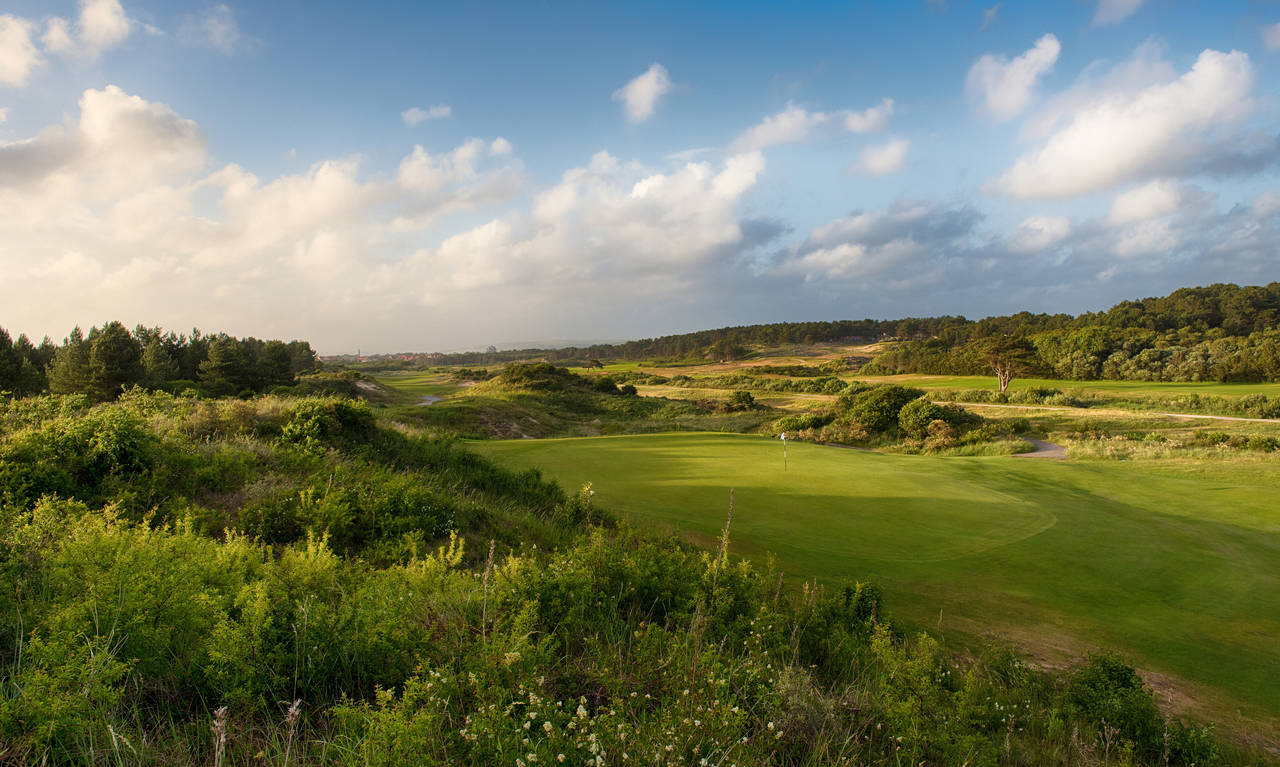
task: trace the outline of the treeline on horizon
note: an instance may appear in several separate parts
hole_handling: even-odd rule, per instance
[[[1026,371],[1056,378],[1173,381],[1280,381],[1280,281],[1263,286],[1215,285],[1180,289],[1166,296],[1121,302],[1107,310],[1076,315],[1021,312],[1011,315],[972,320],[959,316],[875,320],[781,323],[731,327],[610,344],[552,349],[533,349],[449,354],[432,358],[434,364],[493,364],[539,356],[551,361],[685,359],[695,357],[733,357],[749,348],[798,344],[891,342],[863,371],[867,373],[909,373],[971,375],[991,372],[981,353],[983,341],[995,337],[1016,337],[1033,346]]]
[[[14,338],[0,326],[0,393],[23,396],[45,393],[86,395],[93,401],[110,401],[131,386],[179,394],[191,389],[205,396],[230,396],[260,393],[295,384],[298,376],[316,369],[316,355],[308,342],[239,338],[223,333],[207,335],[194,328],[189,335],[139,325],[131,332],[116,320],[90,329],[87,335],[77,326],[59,346],[46,337],[37,347],[25,334]]]

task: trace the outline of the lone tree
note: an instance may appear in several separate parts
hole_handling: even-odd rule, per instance
[[[1024,337],[999,336],[986,339],[979,345],[978,352],[981,358],[995,373],[1000,393],[1006,392],[1009,382],[1017,375],[1025,374],[1033,368],[1035,349]]]

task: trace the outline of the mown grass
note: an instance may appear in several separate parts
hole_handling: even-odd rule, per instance
[[[1089,461],[1043,462],[1031,459],[900,456],[791,443],[785,472],[779,441],[719,434],[666,435],[476,444],[474,449],[512,466],[538,466],[570,487],[593,481],[599,503],[644,525],[706,541],[722,526],[729,488],[736,488],[735,543],[747,555],[775,554],[788,575],[840,582],[871,578],[883,584],[897,615],[963,642],[975,635],[1011,637],[1044,660],[1059,662],[1094,645],[1118,648],[1139,658],[1144,667],[1176,677],[1182,707],[1226,721],[1227,727],[1277,734],[1280,714],[1280,507],[1280,479],[1272,456],[1139,462]],[[1237,709],[1245,719],[1232,725]]]
[[[424,397],[429,396],[442,397],[457,391],[461,386],[447,374],[438,372],[411,372],[409,373],[389,373],[376,376],[377,382],[388,388],[417,397]]]

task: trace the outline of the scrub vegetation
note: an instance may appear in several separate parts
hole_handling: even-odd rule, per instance
[[[1146,765],[1275,764],[1280,750],[1280,601],[1279,369],[1275,365],[1276,286],[1193,288],[1091,314],[785,324],[725,329],[590,348],[319,361],[308,344],[108,324],[37,345],[0,329],[0,764],[564,764],[592,765]]]
[[[778,570],[731,555],[745,511],[717,492],[718,540],[706,549],[630,531],[612,520],[589,485],[569,493],[531,469],[518,474],[347,399],[266,397],[213,401],[131,391],[115,403],[92,405],[83,397],[53,396],[7,401],[0,410],[0,563],[7,587],[0,596],[0,759],[10,763],[136,764],[538,764],[900,764],[1253,763],[1264,758],[1226,744],[1207,727],[1160,713],[1152,691],[1125,660],[1108,652],[1089,656],[1069,673],[1049,674],[997,645],[959,656],[893,619],[894,605],[872,584],[785,586]]]

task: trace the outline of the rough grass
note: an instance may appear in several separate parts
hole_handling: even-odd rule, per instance
[[[1170,396],[1196,394],[1203,396],[1224,396],[1231,397],[1259,394],[1280,397],[1280,383],[1159,382],[1099,380],[1087,381],[1032,378],[1015,378],[1009,385],[1009,391],[1020,391],[1033,388],[1074,389],[1117,396],[1150,395]],[[994,376],[941,376],[906,374],[891,376],[867,376],[856,379],[861,381],[896,383],[928,389],[997,389]]]
[[[722,523],[729,488],[736,488],[735,544],[748,555],[775,554],[789,576],[822,578],[835,583],[872,577],[884,585],[899,617],[936,629],[964,644],[966,635],[1022,636],[1024,646],[1050,663],[1098,644],[1137,656],[1145,667],[1173,678],[1184,696],[1180,704],[1236,730],[1256,730],[1276,739],[1280,725],[1280,504],[1280,478],[1273,459],[1043,462],[1026,459],[900,456],[791,443],[785,473],[779,441],[728,435],[668,435],[478,444],[474,448],[513,466],[538,466],[570,487],[592,481],[600,503],[642,524],[703,540],[714,537]]]

